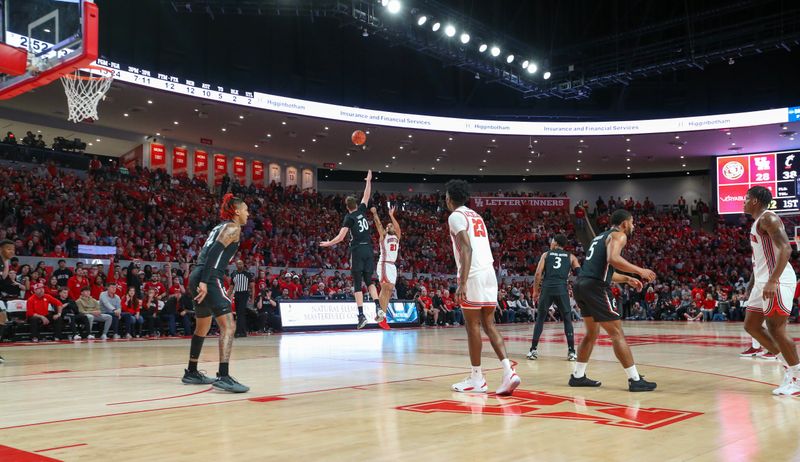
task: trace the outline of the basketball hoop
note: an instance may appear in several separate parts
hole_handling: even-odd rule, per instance
[[[100,100],[105,99],[105,95],[109,89],[113,80],[113,73],[106,69],[94,65],[87,68],[79,69],[72,73],[64,74],[60,79],[64,87],[67,98],[69,112],[67,120],[77,123],[87,119],[99,120],[97,109]]]

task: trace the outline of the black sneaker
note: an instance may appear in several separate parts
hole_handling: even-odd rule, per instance
[[[628,380],[629,384],[629,392],[647,392],[655,390],[657,386],[657,384],[653,382],[649,382],[644,380],[644,376],[640,376],[640,378],[637,382],[631,379]]]
[[[182,383],[186,384],[201,385],[208,384],[212,384],[216,382],[216,379],[207,376],[199,371],[190,371],[186,368],[184,375],[182,379]]]
[[[571,373],[568,385],[571,387],[601,387],[601,382],[589,379],[586,375],[580,378],[576,378]]]
[[[230,376],[220,377],[218,374],[217,380],[213,382],[212,386],[217,389],[223,391],[234,393],[243,393],[248,392],[250,388],[240,383]]]
[[[367,322],[368,322],[366,317],[362,314],[361,313],[358,317],[358,322],[357,329],[361,329],[366,326]]]

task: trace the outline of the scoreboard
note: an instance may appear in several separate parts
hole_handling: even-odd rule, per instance
[[[800,208],[798,202],[800,198],[800,183],[797,172],[800,168],[800,151],[784,151],[779,152],[717,157],[716,162],[717,174],[717,209],[720,214],[734,214],[743,213],[743,204],[747,190],[754,186],[762,186],[767,188],[772,192],[773,201],[769,208],[777,213],[786,212],[797,212]]]

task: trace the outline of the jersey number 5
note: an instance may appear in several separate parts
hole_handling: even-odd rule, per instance
[[[476,219],[472,219],[472,223],[474,231],[474,237],[487,237],[485,225],[482,219],[478,218]]]
[[[587,253],[586,260],[591,260],[592,256],[593,256],[594,248],[597,244],[599,241],[600,240],[596,240],[592,242]]]

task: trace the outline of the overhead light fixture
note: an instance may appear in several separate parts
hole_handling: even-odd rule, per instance
[[[386,163],[385,168],[389,168],[389,164],[387,164]]]
[[[632,168],[629,166],[626,168],[629,170]]]
[[[329,127],[325,126],[324,129],[324,130],[328,131],[326,130],[329,130]]]
[[[437,21],[432,26],[432,30],[433,32],[437,32],[441,27],[441,23]]]
[[[226,132],[227,130],[224,126],[221,130],[222,132]]]
[[[148,105],[149,104],[153,104],[153,101],[151,100],[147,100]]]
[[[515,57],[513,54],[509,54],[506,59],[506,61],[509,65],[510,64],[514,61]]]
[[[156,133],[156,136],[160,136],[161,134],[160,133]]]
[[[521,63],[521,67],[524,69],[526,69],[527,68],[529,64],[529,60],[525,60]]]
[[[244,119],[244,115],[239,115],[239,119]]]
[[[285,126],[287,124],[286,121],[282,121],[281,124]]]
[[[484,43],[479,46],[479,51],[480,53],[484,53],[487,50],[488,46],[488,45]]]
[[[494,57],[496,57],[500,55],[501,51],[499,47],[495,46],[494,45],[491,49],[491,55]]]
[[[51,30],[49,28],[45,28],[44,31],[46,33],[51,33]]]
[[[267,134],[267,138],[271,138],[271,134]]]
[[[453,138],[451,137],[448,138],[449,141],[453,141]]]
[[[410,134],[409,133],[408,138],[413,138],[413,136],[414,135]]]
[[[551,72],[548,71],[543,74],[543,75],[544,80],[549,80],[551,76]]]
[[[342,162],[340,161],[339,160],[338,165],[342,165]]]
[[[305,153],[306,150],[304,148],[300,150],[302,151],[300,152]]]
[[[465,33],[462,33],[460,37],[460,40],[462,44],[466,44],[469,43],[470,39],[471,38],[469,34]]]
[[[316,142],[318,140],[316,138],[312,138],[312,142]]]
[[[260,145],[256,144],[255,143],[254,148],[258,148],[259,146]]]
[[[350,152],[346,152],[346,156],[350,157],[349,156],[351,155]]]
[[[96,142],[101,142],[101,139],[96,139]]]
[[[578,158],[577,163],[581,163],[581,159],[579,159]]]
[[[396,156],[392,156],[392,159],[395,160],[396,158]]]
[[[422,26],[426,23],[428,19],[427,16],[423,15],[419,17],[417,21],[418,26]]]
[[[631,152],[631,150],[629,147],[627,150],[626,148],[626,152],[629,152],[627,153]]]
[[[686,157],[683,155],[681,155],[680,158],[683,159]]]
[[[431,170],[435,170],[435,167],[431,167]]]
[[[129,117],[129,114],[128,113],[124,113],[123,116],[125,117]]]
[[[527,71],[529,74],[533,74],[537,72],[538,68],[538,67],[535,63],[531,63],[526,67]]]
[[[449,37],[453,37],[456,33],[456,30],[454,26],[452,25],[447,25],[445,28],[445,35]]]
[[[398,0],[390,0],[387,6],[387,10],[392,14],[396,14],[400,12],[402,5],[400,1]]]
[[[676,139],[680,139],[680,136],[679,135],[675,135],[674,139],[675,138]]]
[[[389,0],[381,0],[381,4],[383,7],[387,7],[389,3]]]
[[[626,142],[630,142],[630,138],[626,138]]]

